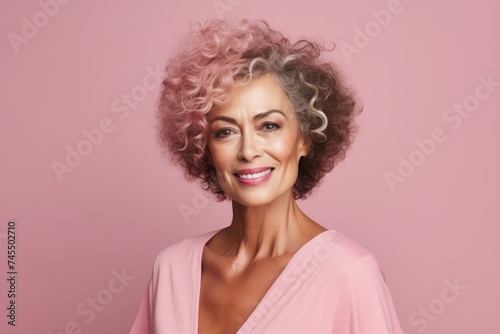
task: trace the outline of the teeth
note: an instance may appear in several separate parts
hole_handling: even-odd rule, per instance
[[[269,169],[258,173],[252,174],[238,174],[239,177],[245,179],[250,179],[259,178],[271,172],[271,169]]]

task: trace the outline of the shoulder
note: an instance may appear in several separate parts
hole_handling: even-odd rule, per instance
[[[361,245],[349,238],[333,230],[329,237],[333,246],[330,256],[323,267],[323,286],[328,287],[325,294],[334,298],[336,307],[333,332],[337,333],[402,333],[389,289],[386,284],[385,276],[374,255]]]
[[[381,274],[383,277],[383,273],[374,255],[368,250],[352,239],[335,230],[329,230],[321,235],[320,246],[322,247],[330,254],[325,262],[324,270],[329,271],[338,276],[348,279],[357,273],[361,272],[365,273],[370,272],[376,275]]]
[[[319,243],[329,251],[329,253],[342,258],[346,261],[356,263],[360,260],[368,256],[373,256],[373,254],[368,250],[355,241],[341,233],[335,230],[331,229],[319,235],[320,239]]]
[[[219,231],[211,231],[200,235],[184,239],[173,244],[160,251],[156,257],[154,265],[155,271],[163,267],[170,266],[180,263],[185,263],[186,261],[195,259],[199,254],[206,242]]]

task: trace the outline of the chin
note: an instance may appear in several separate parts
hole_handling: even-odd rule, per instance
[[[274,192],[272,193],[265,189],[261,189],[256,191],[247,191],[243,194],[235,194],[235,196],[230,198],[231,200],[240,204],[247,207],[256,207],[268,205],[288,197],[288,194],[290,199],[293,199],[293,196],[291,188],[289,190],[279,193]]]

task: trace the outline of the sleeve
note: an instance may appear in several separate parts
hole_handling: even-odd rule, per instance
[[[153,288],[153,278],[152,276],[145,292],[139,306],[139,308],[129,334],[154,334],[153,326],[154,328],[154,317]]]
[[[374,256],[370,254],[360,259],[359,263],[344,285],[339,302],[335,319],[332,333],[359,334],[403,334],[394,307],[391,296],[386,284],[384,276]]]

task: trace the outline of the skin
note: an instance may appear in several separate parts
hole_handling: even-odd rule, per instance
[[[233,214],[231,225],[217,233],[205,246],[203,252],[198,327],[198,333],[235,333],[248,318],[295,253],[306,243],[326,229],[309,218],[301,211],[293,198],[292,188],[297,176],[299,158],[307,154],[307,147],[298,130],[297,119],[285,93],[272,75],[255,78],[247,85],[234,87],[229,101],[209,113],[210,132],[208,142],[211,165],[215,167],[219,184],[227,196],[231,198]],[[241,168],[273,167],[270,178],[261,184],[249,186],[239,183],[234,173]]]

